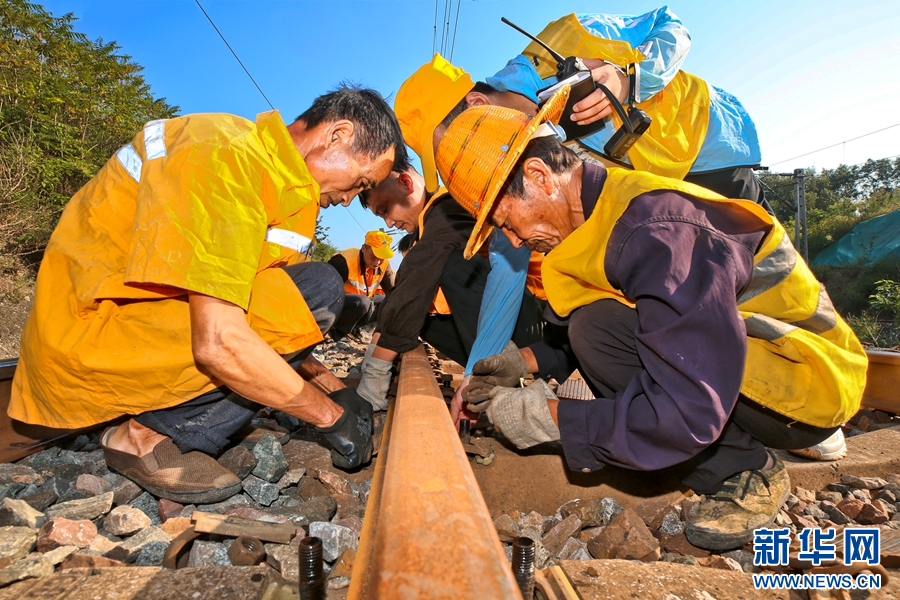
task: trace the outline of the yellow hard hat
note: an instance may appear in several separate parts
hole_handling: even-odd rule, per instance
[[[367,232],[365,239],[365,244],[371,248],[376,257],[385,260],[390,259],[395,255],[391,247],[392,241],[392,237],[379,230],[375,230]]]
[[[465,71],[451,64],[439,54],[435,54],[431,62],[424,65],[404,82],[397,93],[394,105],[394,110],[400,125],[405,141],[416,153],[422,161],[423,174],[427,191],[432,192],[439,188],[433,148],[433,134],[435,129],[447,115],[474,87],[472,79]]]
[[[492,226],[484,224],[498,194],[521,154],[544,122],[558,122],[568,99],[570,88],[566,85],[553,95],[533,118],[519,111],[499,106],[485,105],[470,108],[455,119],[443,137],[437,153],[437,165],[443,180],[454,199],[477,220],[466,247],[464,255],[467,260],[475,255],[492,231]]]

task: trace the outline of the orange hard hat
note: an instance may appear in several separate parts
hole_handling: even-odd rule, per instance
[[[454,120],[443,137],[437,153],[437,166],[443,180],[453,198],[477,220],[463,255],[468,259],[475,255],[492,231],[492,226],[486,225],[486,220],[495,200],[511,171],[532,138],[555,133],[555,129],[545,132],[538,130],[546,122],[557,123],[569,97],[570,87],[565,85],[548,100],[534,117],[513,109],[490,105],[477,106],[467,110]]]

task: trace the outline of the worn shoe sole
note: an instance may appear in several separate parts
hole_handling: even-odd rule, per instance
[[[842,430],[838,429],[834,434],[825,440],[811,447],[800,449],[788,450],[793,454],[797,455],[810,460],[825,461],[836,461],[841,459],[846,456],[848,450]]]
[[[149,472],[146,464],[148,455],[144,457],[139,457],[109,448],[107,442],[109,436],[116,428],[111,426],[101,436],[101,446],[108,466],[134,482],[142,488],[156,496],[184,504],[208,504],[223,501],[241,492],[242,484],[240,480],[210,457],[206,457],[217,467],[224,470],[233,478],[234,482],[222,486],[193,490],[175,490],[165,488],[150,482],[155,473]],[[151,454],[155,456],[162,445],[167,444],[175,448],[171,440],[167,439],[156,446]],[[157,470],[169,468],[162,464],[157,464]]]

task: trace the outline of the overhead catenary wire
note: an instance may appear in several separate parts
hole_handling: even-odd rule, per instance
[[[461,0],[457,0],[457,8],[456,17],[453,30],[453,34],[450,53],[450,62],[452,63],[454,51],[455,51],[455,41],[458,30],[459,15],[461,6]]]
[[[438,0],[435,0],[434,28],[433,32],[433,36],[432,55],[436,53],[437,47],[437,24],[438,4]]]
[[[199,0],[195,0],[196,3],[232,54],[263,97],[273,111],[274,107],[238,56],[201,4]]]
[[[272,110],[276,110],[274,107],[238,56],[201,4],[199,0],[194,0],[227,47],[231,52],[234,57],[243,69]],[[361,230],[365,232],[366,230],[359,222],[352,213],[347,206],[344,206],[348,213]]]
[[[768,163],[770,167],[810,155],[825,150],[829,149],[872,135],[900,126],[900,122],[877,130],[840,142],[809,152],[787,159],[772,163]]]
[[[450,17],[452,13],[452,0],[445,0],[445,5],[443,37],[442,54],[446,56],[449,42]]]
[[[439,53],[444,57],[448,57],[451,62],[455,49],[455,40],[458,29],[459,17],[461,6],[461,0],[456,0],[456,16],[453,15],[453,0],[444,0],[443,6],[441,7],[439,0],[435,0],[433,24],[432,54]],[[439,23],[441,35],[439,40],[437,34]],[[439,9],[441,15],[439,19]]]

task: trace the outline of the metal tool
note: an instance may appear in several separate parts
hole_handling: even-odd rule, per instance
[[[532,40],[548,52],[556,62],[559,83],[538,92],[538,99],[547,100],[556,87],[568,80],[572,83],[570,97],[560,121],[560,125],[566,133],[568,140],[576,140],[600,131],[605,125],[605,119],[588,125],[580,125],[570,119],[574,105],[598,88],[605,94],[623,123],[604,146],[604,153],[614,160],[618,161],[625,157],[628,151],[649,127],[652,121],[648,114],[636,107],[636,90],[639,85],[639,68],[635,63],[628,64],[625,73],[629,80],[628,112],[606,86],[595,82],[591,76],[586,77],[578,75],[585,72],[590,75],[590,71],[578,57],[564,57],[535,36],[503,17],[501,21],[515,29]]]

